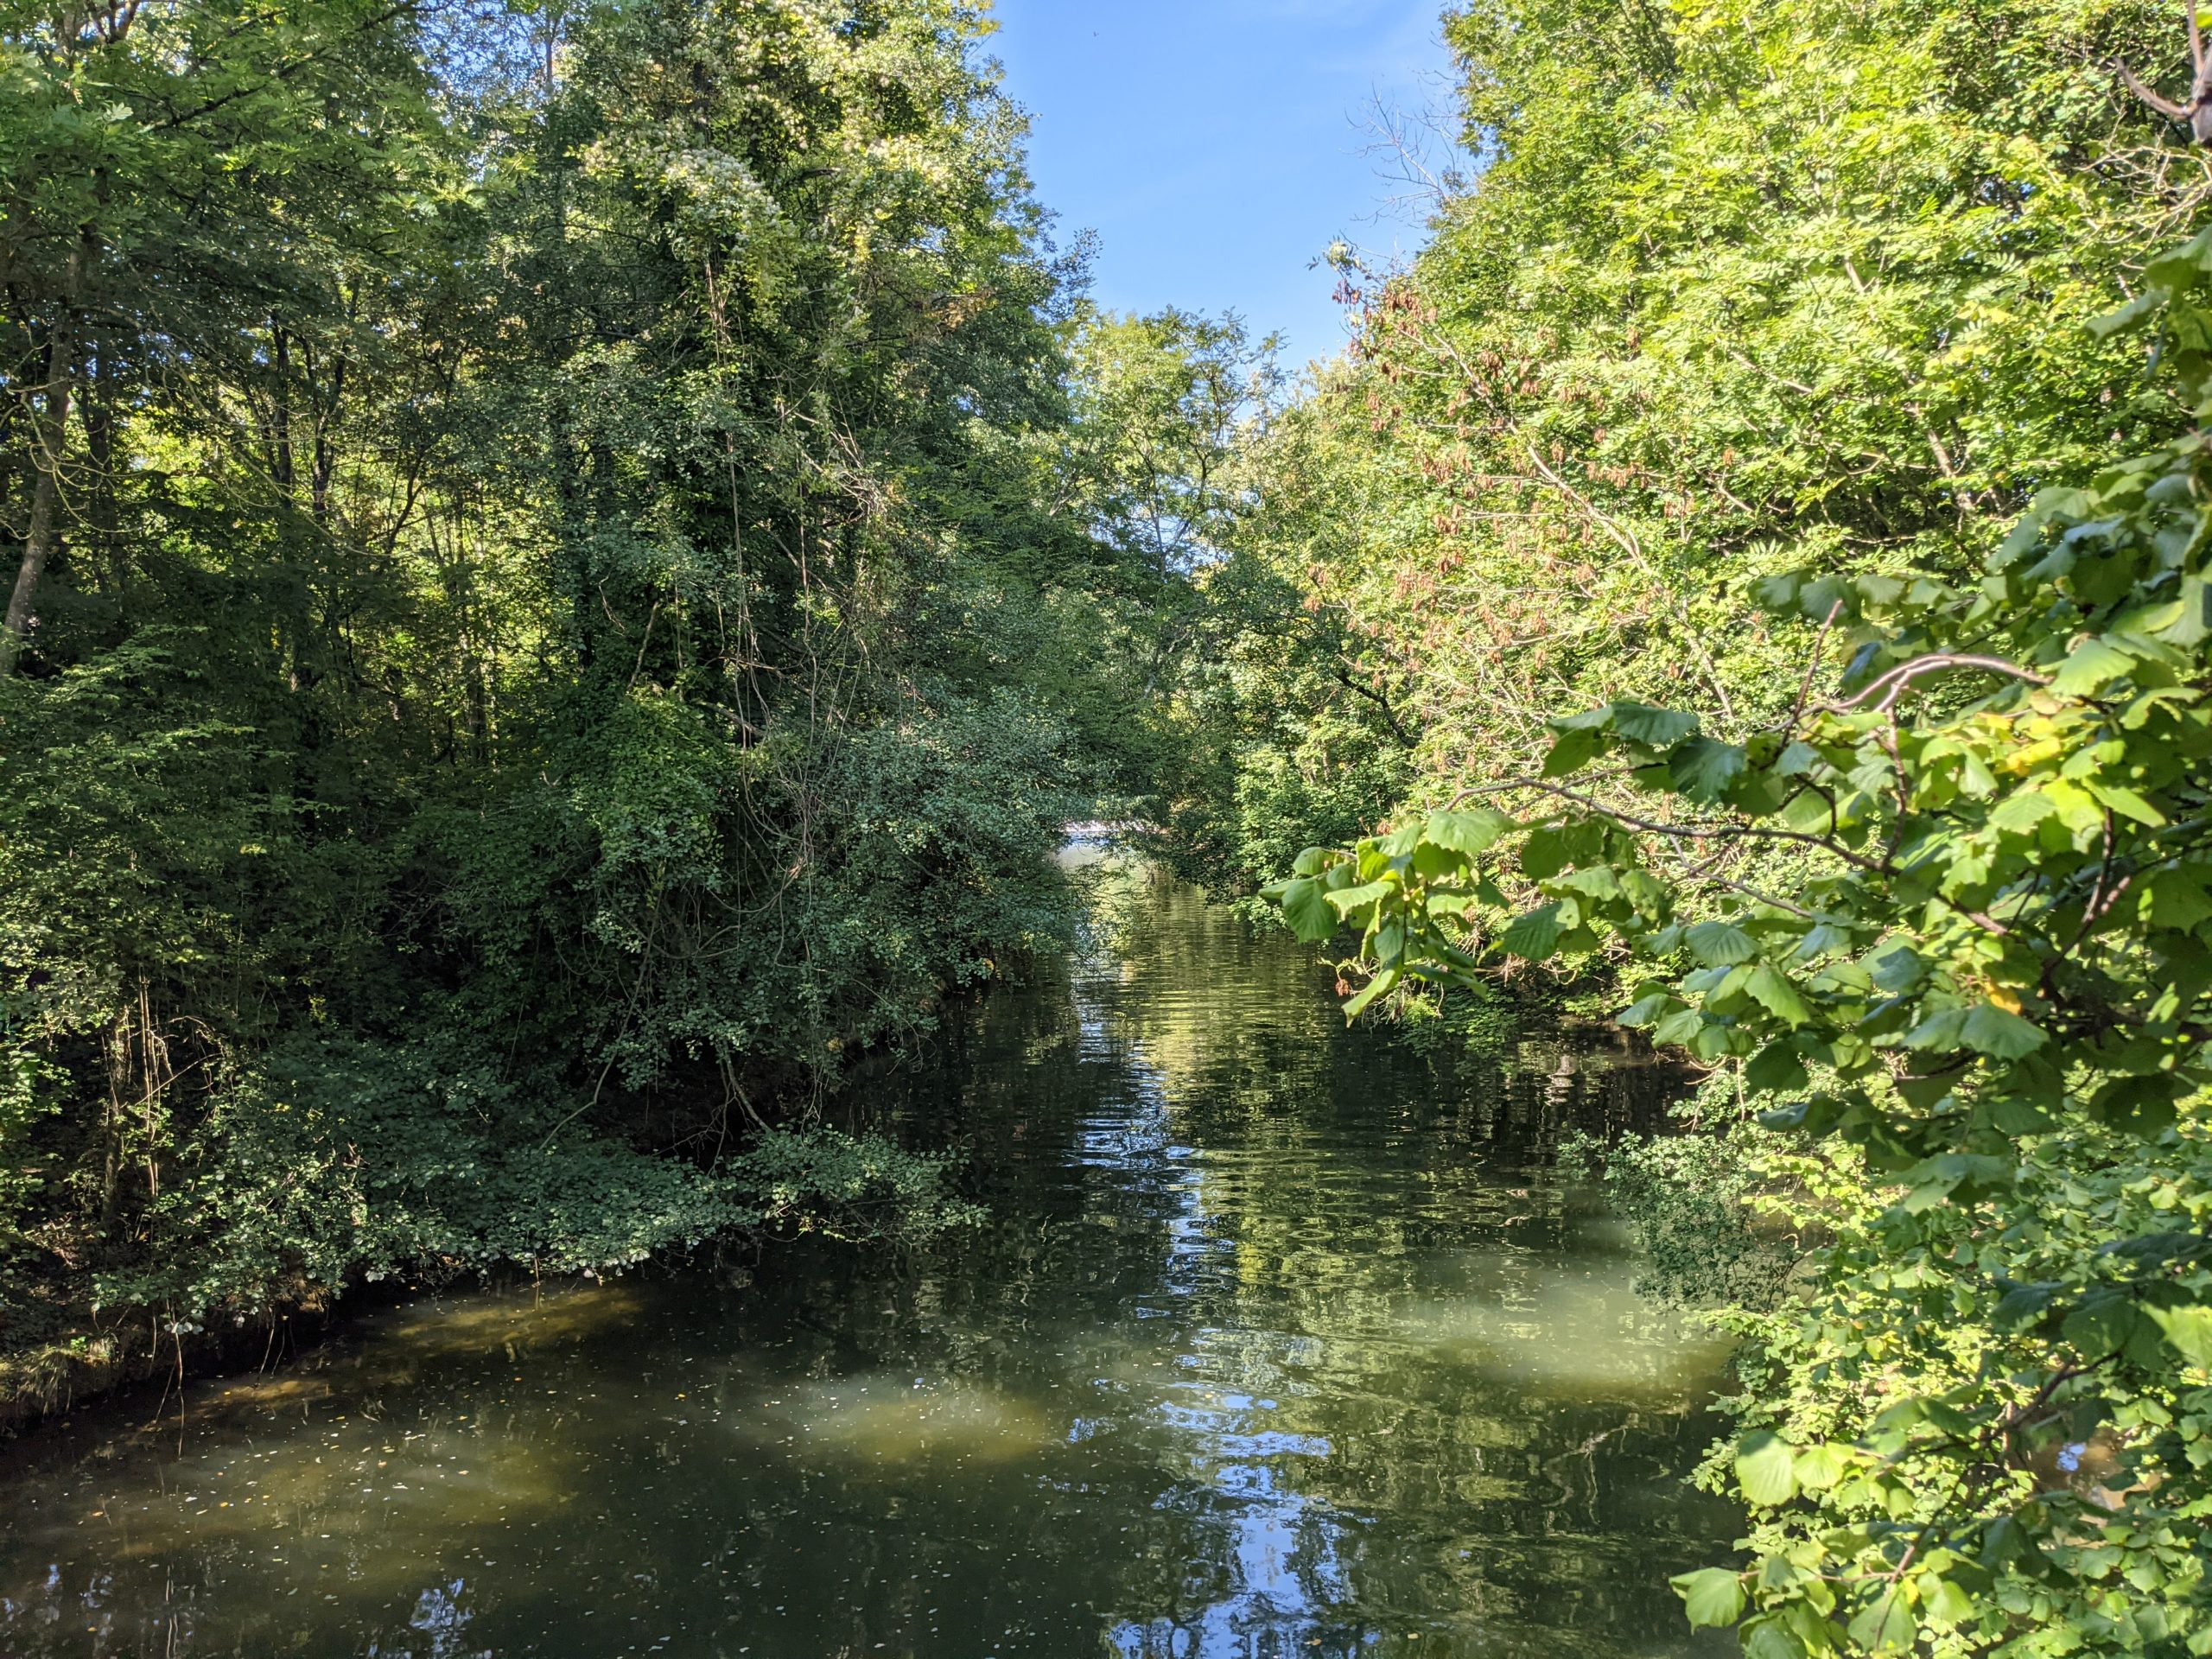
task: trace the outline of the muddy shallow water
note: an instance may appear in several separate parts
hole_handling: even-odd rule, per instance
[[[1726,1557],[1737,1516],[1681,1482],[1713,1427],[1701,1410],[1725,1357],[1716,1344],[1638,1300],[1621,1231],[1545,1173],[1561,1130],[1649,1118],[1663,1084],[1596,1042],[1528,1038],[1491,1060],[1444,1058],[1397,1035],[1346,1031],[1306,955],[1179,890],[1153,885],[1109,906],[1118,924],[1072,972],[989,1002],[894,1091],[912,1135],[964,1141],[991,1221],[915,1254],[820,1245],[601,1285],[447,1296],[363,1319],[296,1365],[171,1396],[78,1414],[0,1458],[0,1655],[477,1656],[1656,1656],[1728,1651],[1687,1631],[1666,1575]]]

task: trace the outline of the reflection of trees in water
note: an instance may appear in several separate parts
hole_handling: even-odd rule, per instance
[[[1292,946],[1177,892],[1133,888],[1112,954],[947,1026],[934,1063],[872,1080],[924,1135],[972,1147],[971,1180],[994,1209],[986,1226],[909,1258],[806,1245],[778,1250],[741,1295],[702,1274],[531,1308],[494,1303],[390,1322],[382,1342],[246,1394],[236,1422],[208,1425],[205,1468],[168,1460],[57,1483],[79,1507],[29,1547],[67,1564],[54,1586],[10,1568],[0,1649],[41,1656],[83,1650],[70,1636],[94,1586],[115,1652],[280,1651],[303,1628],[314,1650],[459,1659],[481,1651],[600,1654],[679,1629],[678,1651],[1039,1656],[1103,1650],[1138,1659],[1673,1652],[1680,1622],[1663,1573],[1703,1557],[1702,1521],[1669,1478],[1693,1460],[1701,1432],[1683,1409],[1698,1376],[1627,1287],[1631,1268],[1540,1170],[1562,1128],[1641,1121],[1664,1081],[1586,1034],[1534,1037],[1499,1061],[1459,1059],[1344,1027],[1325,982]],[[213,1486],[246,1440],[288,1479],[283,1559],[255,1528],[134,1522],[147,1554],[101,1561],[77,1521],[118,1487]],[[438,1457],[472,1471],[466,1489],[424,1479]],[[403,1512],[389,1488],[404,1478],[423,1506]],[[318,1609],[319,1574],[346,1599]]]
[[[1087,1052],[1117,1065],[1125,1096],[1077,1135],[1075,1157],[1111,1175],[1090,1197],[1120,1229],[1141,1217],[1158,1223],[1162,1294],[1184,1300],[1181,1364],[1192,1379],[1162,1405],[1183,1477],[1154,1507],[1176,1520],[1188,1572],[1170,1583],[1139,1572],[1127,1586],[1131,1604],[1170,1610],[1116,1627],[1114,1645],[1130,1655],[1263,1653],[1293,1635],[1300,1652],[1363,1649],[1379,1629],[1348,1615],[1364,1605],[1396,1628],[1434,1623],[1440,1608],[1519,1623],[1560,1594],[1605,1600],[1612,1584],[1648,1606],[1648,1530],[1622,1535],[1617,1490],[1652,1486],[1687,1462],[1679,1378],[1632,1379],[1618,1366],[1605,1387],[1531,1388],[1448,1343],[1426,1342],[1420,1310],[1466,1297],[1544,1319],[1543,1287],[1578,1250],[1565,1196],[1526,1177],[1567,1127],[1607,1130],[1649,1122],[1669,1085],[1618,1043],[1569,1035],[1523,1042],[1508,1064],[1428,1053],[1344,1027],[1315,972],[1286,940],[1251,938],[1235,916],[1157,888],[1113,930],[1117,957],[1076,982],[1074,1004]],[[1609,1308],[1615,1338],[1653,1336],[1660,1322],[1618,1293]],[[1623,1398],[1657,1384],[1656,1437]],[[1408,1550],[1402,1525],[1409,1516],[1441,1542]]]

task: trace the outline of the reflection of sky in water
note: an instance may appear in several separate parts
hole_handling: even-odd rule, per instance
[[[1189,1460],[1189,1475],[1160,1496],[1156,1506],[1193,1510],[1228,1532],[1221,1554],[1229,1572],[1230,1592],[1191,1612],[1117,1623],[1108,1635],[1112,1650],[1133,1659],[1214,1659],[1217,1656],[1332,1654],[1351,1650],[1329,1625],[1328,1610],[1351,1599],[1338,1548],[1344,1523],[1332,1510],[1279,1479],[1278,1464],[1291,1458],[1327,1459],[1332,1449],[1325,1437],[1268,1427],[1278,1402],[1243,1390],[1253,1385],[1281,1387],[1283,1363],[1304,1357],[1314,1344],[1297,1333],[1239,1330],[1233,1336],[1195,1321],[1195,1309],[1185,1309],[1192,1322],[1173,1362],[1180,1374],[1156,1412]],[[1075,987],[1081,1061],[1116,1072],[1121,1085],[1103,1094],[1100,1112],[1080,1124],[1076,1159],[1114,1184],[1113,1202],[1165,1211],[1166,1249],[1160,1289],[1168,1296],[1194,1300],[1213,1273],[1234,1274],[1235,1239],[1216,1235],[1206,1217],[1205,1154],[1175,1141],[1168,1084],[1135,1044],[1117,1035],[1091,978],[1079,977]],[[1137,1313],[1173,1314],[1178,1309],[1140,1307]]]

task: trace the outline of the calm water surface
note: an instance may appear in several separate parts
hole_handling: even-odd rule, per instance
[[[1634,1265],[1617,1230],[1545,1176],[1561,1129],[1648,1116],[1657,1080],[1568,1043],[1523,1040],[1495,1062],[1438,1058],[1391,1036],[1344,1030],[1308,959],[1179,890],[1151,887],[1070,976],[990,1003],[906,1090],[912,1132],[967,1143],[992,1222],[917,1255],[785,1247],[760,1262],[567,1290],[450,1297],[372,1317],[281,1373],[193,1386],[181,1424],[175,1399],[81,1414],[10,1450],[0,1471],[0,1655],[709,1656],[1336,1659],[1342,1656],[1653,1656],[1727,1651],[1688,1636],[1665,1576],[1725,1556],[1735,1517],[1680,1481],[1713,1427],[1700,1412],[1722,1355],[1632,1295]]]

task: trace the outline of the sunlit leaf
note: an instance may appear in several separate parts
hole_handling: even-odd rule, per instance
[[[1772,1432],[1758,1431],[1745,1437],[1739,1444],[1733,1464],[1738,1482],[1747,1500],[1757,1506],[1773,1507],[1789,1502],[1796,1491],[1793,1450]]]
[[[2190,1364],[2202,1370],[2212,1371],[2212,1306],[2200,1304],[2171,1308],[2149,1308],[2150,1318],[2156,1322],[2167,1341]]]
[[[1554,953],[1567,928],[1560,903],[1554,901],[1515,918],[1499,938],[1498,947],[1509,954],[1533,961],[1541,961]]]
[[[1515,828],[1513,820],[1497,811],[1479,808],[1436,813],[1427,820],[1422,834],[1426,841],[1452,852],[1472,857],[1487,850],[1503,835]]]
[[[2052,680],[2052,689],[2061,694],[2074,696],[2091,696],[2110,682],[2133,671],[2136,658],[2101,639],[2093,638],[2083,642],[2071,653]]]
[[[1749,962],[1757,955],[1757,947],[1750,935],[1732,924],[1713,920],[1688,928],[1683,941],[1699,961],[1708,966],[1726,966]]]
[[[1746,1600],[1739,1574],[1722,1568],[1706,1568],[1675,1576],[1670,1582],[1683,1602],[1688,1622],[1694,1627],[1715,1628],[1732,1626],[1741,1618]]]

